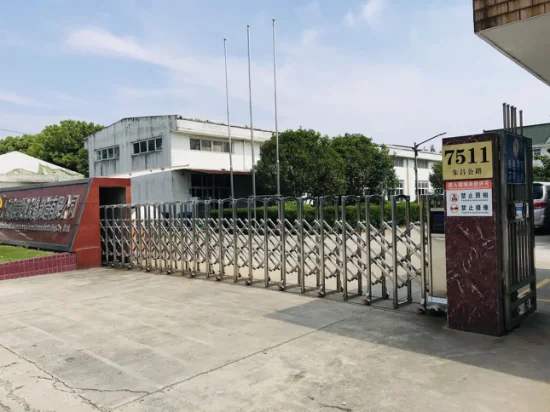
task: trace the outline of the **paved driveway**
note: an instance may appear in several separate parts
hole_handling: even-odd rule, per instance
[[[504,338],[495,338],[447,330],[444,319],[390,311],[243,286],[140,272],[101,269],[0,282],[0,410],[9,411],[325,411],[428,411],[500,411],[514,410],[547,411],[550,404],[550,306],[543,307],[520,328]]]

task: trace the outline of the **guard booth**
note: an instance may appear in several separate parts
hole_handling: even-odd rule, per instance
[[[451,328],[491,335],[499,336],[519,325],[528,315],[536,310],[536,278],[534,262],[534,232],[532,186],[532,147],[531,140],[522,136],[522,112],[518,128],[516,109],[505,104],[503,108],[503,132],[443,139],[443,177],[446,189],[445,214],[445,235],[448,311],[448,323]]]

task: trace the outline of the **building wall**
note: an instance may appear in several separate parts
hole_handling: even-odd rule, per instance
[[[151,169],[171,166],[170,143],[170,132],[176,128],[176,116],[156,116],[152,117],[141,117],[124,119],[86,138],[85,147],[89,152],[90,177],[118,175],[146,169]],[[133,155],[133,143],[155,137],[163,137],[163,150],[137,155]],[[96,150],[118,145],[120,154],[118,159],[97,161]]]
[[[523,20],[550,12],[550,0],[473,0],[474,16],[474,28],[476,33],[483,30]]]
[[[177,130],[171,134],[172,148],[172,166],[187,165],[190,169],[221,170],[230,170],[230,163],[229,154],[224,152],[216,152],[191,150],[190,139],[202,139],[228,142],[228,134],[227,125],[217,123],[182,119],[177,119]],[[238,171],[250,171],[252,167],[252,156],[251,133],[249,128],[238,126],[231,126],[231,135],[234,147],[233,154],[233,170]],[[256,163],[259,158],[261,145],[271,138],[273,132],[255,129],[254,134],[254,158]]]
[[[403,194],[411,196],[411,200],[415,200],[415,184],[414,161],[414,151],[392,147],[390,145],[390,153],[396,157],[396,159],[403,159],[403,166],[396,166],[395,168],[397,179],[403,182]],[[419,152],[418,159],[422,164],[422,161],[427,162],[427,168],[418,167],[418,178],[419,182],[428,182],[429,191],[433,193],[433,189],[429,181],[429,176],[433,166],[436,162],[441,161],[441,154],[428,152]]]
[[[150,203],[167,202],[181,200],[174,196],[172,181],[172,172],[170,171],[134,177],[131,180],[131,184],[132,198],[134,203]]]

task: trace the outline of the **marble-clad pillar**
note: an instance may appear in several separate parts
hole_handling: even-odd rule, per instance
[[[466,176],[456,176],[457,165],[453,171],[455,175],[452,181],[446,181],[447,191],[445,225],[447,281],[448,311],[448,324],[450,328],[497,336],[502,334],[504,329],[499,252],[498,207],[497,200],[499,185],[496,179],[498,158],[495,153],[497,135],[485,134],[481,135],[443,139],[443,162],[449,161],[445,151],[446,147],[465,147],[467,160],[463,166],[470,160],[468,146],[455,146],[480,142],[492,142],[492,156],[491,160],[492,176],[481,179],[479,175],[468,173],[473,168],[474,172],[482,170],[474,166],[466,167]],[[485,203],[475,201],[476,196],[480,198],[485,197]],[[472,154],[472,159],[479,161],[479,154]],[[473,199],[469,204],[467,200],[472,192]],[[457,189],[453,193],[448,189]],[[471,212],[468,216],[468,207]]]

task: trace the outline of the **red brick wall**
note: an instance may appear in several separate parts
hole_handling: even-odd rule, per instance
[[[473,0],[474,18],[474,28],[476,33],[482,30],[515,22],[548,13],[550,13],[550,0]]]
[[[70,271],[76,269],[76,255],[69,253],[59,253],[54,255],[0,264],[0,280],[14,279],[24,277],[34,276],[38,275]]]

